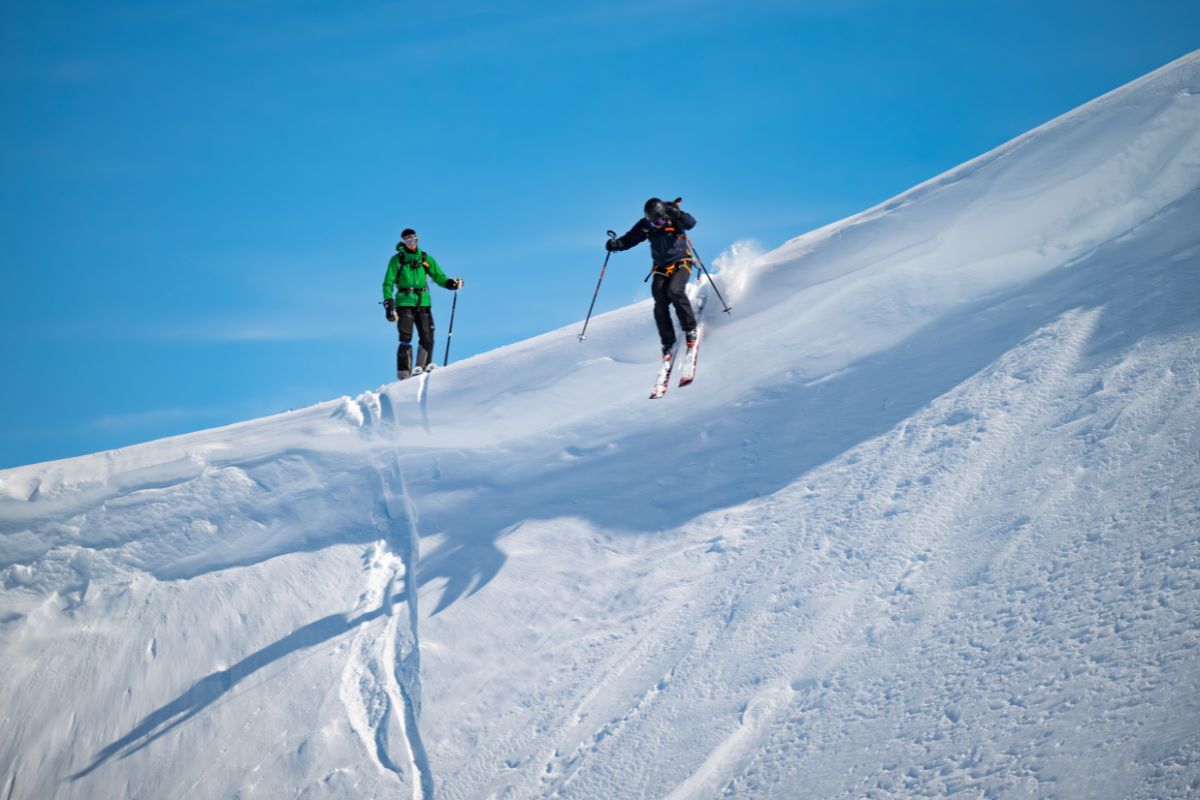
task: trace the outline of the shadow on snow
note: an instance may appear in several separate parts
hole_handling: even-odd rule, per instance
[[[575,452],[589,454],[565,464],[541,442],[528,455],[514,448],[510,469],[498,474],[491,459],[473,463],[465,453],[450,479],[443,477],[447,453],[398,455],[407,494],[417,500],[430,493],[468,492],[471,499],[422,514],[421,529],[442,536],[441,545],[418,564],[418,586],[445,581],[434,615],[485,586],[501,572],[505,557],[497,542],[525,520],[569,517],[585,520],[616,535],[643,535],[680,526],[707,512],[739,505],[785,488],[810,471],[890,429],[983,369],[1032,334],[1074,308],[1105,308],[1087,354],[1090,361],[1109,359],[1142,339],[1194,323],[1200,292],[1200,270],[1196,270],[1196,237],[1185,243],[1153,235],[1163,217],[1200,214],[1200,193],[1193,193],[1133,236],[1102,246],[1079,260],[1005,293],[970,304],[887,350],[863,360],[816,386],[798,378],[765,388],[716,417],[700,422],[695,436],[683,438],[674,427],[616,437],[616,447],[589,448],[580,442]],[[250,675],[295,652],[326,642],[388,613],[391,603],[354,617],[340,613],[314,621],[224,670],[208,675],[99,752],[88,766],[69,777],[78,781],[114,757],[134,754],[206,709]],[[328,535],[287,543],[286,552],[319,549],[334,543],[363,543],[378,538],[378,526],[348,527],[332,539]],[[342,473],[343,480],[363,481],[361,468]],[[281,554],[273,551],[255,556],[254,561]],[[653,475],[640,471],[653,463]]]
[[[347,614],[333,614],[298,628],[287,636],[259,650],[226,669],[212,673],[198,681],[180,696],[143,718],[131,731],[102,749],[87,767],[69,776],[72,782],[85,777],[114,757],[125,758],[141,750],[209,707],[248,677],[295,652],[313,647],[338,637],[376,619],[387,616],[393,604],[404,601],[404,594],[395,594],[376,609],[353,617]]]

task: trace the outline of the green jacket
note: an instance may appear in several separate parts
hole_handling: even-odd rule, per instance
[[[384,281],[382,287],[384,300],[394,298],[396,307],[427,307],[431,304],[426,280],[431,277],[440,286],[445,288],[449,279],[442,271],[434,258],[422,250],[411,252],[403,246],[389,261]]]

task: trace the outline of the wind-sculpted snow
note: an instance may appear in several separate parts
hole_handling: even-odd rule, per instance
[[[0,472],[0,797],[826,797],[1188,797],[1200,792],[1200,582],[1200,225],[1200,59],[1194,54],[867,212],[762,253],[752,242],[733,245],[712,264],[734,314],[711,313],[697,384],[646,402],[658,352],[646,302],[594,319],[582,345],[571,327],[462,362],[428,376],[283,415],[103,454]]]

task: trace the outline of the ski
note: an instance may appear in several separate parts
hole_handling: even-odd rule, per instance
[[[401,380],[418,377],[422,375],[427,375],[433,371],[436,365],[430,363],[427,367],[415,366],[410,372],[398,372],[398,379]]]
[[[670,377],[678,348],[676,345],[669,353],[664,355],[662,361],[654,387],[650,395],[650,399],[657,399],[663,397],[666,393],[669,386]]]
[[[696,369],[699,349],[703,332],[703,325],[698,325],[696,329],[697,336],[695,342],[688,345],[685,353],[683,367],[679,382],[680,387],[688,386],[694,380]]]
[[[702,285],[696,293],[695,304],[695,313],[697,320],[696,332],[697,336],[695,342],[686,348],[683,367],[679,382],[680,387],[688,386],[692,383],[695,377],[698,355],[704,328],[702,321],[702,316],[707,300],[707,285]]]

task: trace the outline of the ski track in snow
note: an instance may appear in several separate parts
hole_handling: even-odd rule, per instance
[[[429,389],[428,385],[430,377],[429,373],[425,372],[420,376],[419,381],[418,401],[421,412],[421,420],[423,429],[427,432],[431,432],[429,417]]]
[[[757,691],[746,704],[737,727],[714,749],[701,768],[671,794],[671,798],[716,797],[745,769],[750,756],[762,748],[772,729],[772,721],[814,685],[815,679],[867,646],[857,639],[865,629],[873,639],[887,636],[887,628],[902,624],[907,608],[928,582],[925,574],[938,569],[938,553],[955,530],[954,522],[969,514],[968,504],[982,494],[983,484],[1009,449],[1015,447],[1037,411],[1057,393],[1061,380],[1069,374],[1100,313],[1092,310],[1039,333],[1031,344],[996,366],[994,373],[1003,380],[1016,372],[1033,385],[1020,396],[1020,405],[987,416],[986,427],[970,411],[933,409],[932,420],[916,418],[893,433],[901,459],[878,454],[870,485],[859,488],[859,502],[849,505],[867,516],[891,517],[900,512],[877,506],[897,503],[899,490],[886,500],[879,494],[880,487],[900,487],[910,475],[953,474],[928,500],[909,508],[904,528],[913,535],[911,542],[893,538],[875,542],[864,536],[855,545],[879,549],[860,556],[877,577],[855,576],[850,592],[834,607],[832,617],[812,626],[828,637],[824,642],[812,642],[809,647],[827,652],[817,660],[809,648],[801,649],[790,675]],[[970,458],[958,464],[944,458],[945,448],[959,436],[958,426],[971,426]],[[743,581],[736,581],[724,603],[731,608],[761,608],[773,600],[737,591]],[[806,555],[800,547],[755,556],[759,563],[789,565]],[[769,577],[753,572],[746,585],[778,588],[784,567],[774,566]],[[959,406],[995,406],[984,399],[963,398]],[[941,608],[926,606],[922,614],[941,613]],[[1023,364],[1038,364],[1030,374],[1023,373]],[[865,521],[858,530],[869,529]]]
[[[420,711],[420,668],[419,613],[415,581],[419,559],[419,534],[415,507],[407,492],[400,463],[393,457],[382,479],[381,493],[390,527],[389,535],[374,544],[365,557],[368,568],[368,585],[359,602],[363,608],[381,607],[386,610],[382,629],[364,626],[355,637],[342,679],[342,698],[354,730],[381,768],[393,773],[411,792],[416,800],[433,797],[433,778],[418,726]],[[408,612],[402,616],[396,610],[397,599]]]
[[[779,614],[808,608],[810,636],[797,640],[786,658],[774,657],[772,664],[779,674],[751,693],[734,727],[717,739],[707,759],[672,791],[670,797],[755,796],[770,786],[745,779],[744,774],[786,772],[782,764],[756,765],[776,743],[778,717],[813,711],[834,686],[826,675],[866,670],[865,657],[913,621],[946,616],[957,585],[980,580],[979,576],[954,574],[965,566],[937,557],[986,493],[986,479],[1026,457],[1024,439],[1063,394],[1063,383],[1074,379],[1082,348],[1095,330],[1100,311],[1068,313],[1060,322],[1037,333],[1025,346],[990,369],[975,391],[944,399],[876,445],[878,454],[854,453],[849,464],[871,463],[873,469],[854,471],[867,476],[870,482],[844,487],[820,507],[808,507],[801,535],[791,538],[767,535],[784,520],[795,519],[784,509],[798,501],[812,505],[813,486],[773,498],[766,522],[740,519],[735,527],[758,528],[770,545],[743,551],[694,592],[694,596],[715,595],[713,605],[686,603],[690,619],[677,627],[696,631],[688,660],[703,665],[705,643],[719,638],[712,621],[720,619],[727,629],[735,618],[749,618],[749,631],[738,635],[752,641],[767,637]],[[567,754],[559,753],[546,767],[537,796],[594,796],[611,778],[588,788],[577,777],[585,758],[599,758],[605,767],[623,761],[604,751],[636,718],[650,715],[660,694],[678,684],[706,687],[724,686],[720,674],[689,675],[677,660],[669,673],[630,704],[626,713],[605,723]],[[978,747],[952,771],[934,759],[908,777],[908,785],[899,793],[886,776],[861,790],[883,796],[939,795],[949,790],[995,783],[1002,767],[979,768],[988,758]],[[814,555],[845,562],[844,574],[831,584],[844,587],[837,596],[805,600],[804,581],[790,588],[798,598],[780,597],[785,574],[804,574]],[[670,651],[671,634],[656,633],[670,624],[662,622],[631,649],[625,664],[603,666],[601,680],[566,719],[582,720],[582,709],[631,664],[644,662],[646,652]],[[997,571],[1026,538],[1029,520],[1014,519],[1010,541],[989,532],[977,546],[982,562]],[[802,535],[821,523],[855,530],[855,550],[838,551],[826,535]],[[1036,762],[1022,769],[1014,763],[1010,772],[1028,791],[1047,791]],[[908,539],[897,539],[895,526],[837,520],[847,507],[866,518],[903,519]],[[952,694],[943,709],[929,709],[950,724],[959,723],[965,712]],[[844,712],[852,719],[871,706],[861,698]],[[829,580],[812,586],[827,594]],[[967,653],[979,645],[971,640],[962,646]],[[1027,385],[1014,399],[1012,386]],[[648,744],[644,735],[636,739],[638,748]]]
[[[429,375],[305,410],[131,449],[0,472],[0,796],[498,798],[1086,797],[1183,798],[1200,795],[1200,538],[1200,64],[1196,53],[860,215],[802,236],[767,254],[740,243],[713,264],[733,316],[706,309],[704,359],[695,384],[651,404],[644,398],[656,359],[646,302],[596,318],[583,345],[568,328],[442,369],[432,399]]]
[[[960,758],[946,759],[944,739],[961,734],[960,721],[974,717],[977,725],[988,712],[1028,716],[1025,724],[1053,729],[1048,723],[1056,714],[1084,711],[1092,702],[1103,706],[1106,692],[1120,693],[1119,680],[1091,682],[1080,677],[1098,679],[1093,658],[1061,659],[1062,668],[1047,670],[1031,694],[1050,695],[1049,707],[1026,715],[1013,709],[1033,706],[1030,699],[1002,691],[964,691],[957,681],[983,679],[1004,685],[1010,676],[996,673],[974,674],[968,664],[995,648],[996,627],[1021,635],[1023,627],[1032,625],[1034,647],[1011,649],[1019,661],[1024,651],[1032,662],[1059,661],[1045,656],[1056,648],[1072,649],[1075,640],[1094,645],[1105,640],[1107,631],[1086,619],[1068,619],[1065,625],[1050,627],[1051,635],[1037,633],[1038,622],[1047,623],[1088,595],[1064,580],[1071,561],[1062,550],[1040,585],[993,585],[991,575],[1004,573],[1008,561],[1030,546],[1035,529],[1047,527],[1012,509],[1009,541],[989,541],[1005,531],[1003,527],[971,545],[985,552],[994,546],[994,555],[982,557],[980,573],[946,576],[951,586],[976,591],[999,591],[1009,597],[993,606],[1000,611],[996,617],[977,620],[958,620],[955,613],[941,606],[933,576],[937,561],[918,555],[923,571],[906,574],[891,592],[880,596],[896,611],[874,621],[867,628],[870,639],[887,641],[889,622],[898,626],[904,618],[896,614],[912,607],[919,597],[932,595],[932,601],[916,606],[927,625],[953,631],[950,643],[962,649],[962,672],[953,670],[941,676],[950,691],[945,692],[945,729],[912,730],[910,750],[925,748],[924,760],[910,753],[875,775],[864,776],[850,792],[864,796],[942,796],[966,789],[977,792],[988,786],[993,794],[1002,786],[1043,796],[1056,793],[1049,764],[1058,745],[1031,731],[1027,744],[1032,752],[1003,751],[1001,742],[986,742],[967,749]],[[793,722],[772,731],[772,740],[758,750],[759,768],[747,767],[727,787],[728,797],[764,793],[764,788],[788,776],[785,753],[806,737],[800,731],[812,722],[812,717],[793,712]],[[845,697],[835,692],[823,698],[822,718],[885,717],[871,712],[873,707],[887,707],[890,693],[902,697],[907,687],[868,673],[869,683],[856,689],[861,696],[848,705]],[[1003,451],[1026,459],[1033,457],[1021,436],[1010,436]],[[1081,532],[1079,540],[1061,544],[1075,552],[1106,534]],[[926,650],[937,650],[938,635],[917,637]],[[987,710],[963,708],[990,696],[994,699]],[[1045,507],[1061,513],[1055,497],[1041,496]],[[1078,488],[1068,478],[1056,490],[1064,495]],[[961,414],[947,418],[953,425],[967,424]],[[989,506],[1004,499],[975,495]],[[1003,375],[1009,379],[1027,379],[1020,371]],[[910,709],[913,718],[936,709]],[[852,674],[865,672],[865,664],[841,679],[853,681]],[[942,671],[954,659],[935,659]],[[906,719],[876,720],[905,726]],[[1073,794],[1087,797],[1090,791],[1080,787]],[[1055,640],[1064,631],[1071,633],[1066,642]],[[1033,603],[1023,602],[1026,593],[1035,593]],[[846,726],[836,733],[846,737],[850,726]],[[825,740],[820,747],[836,746],[836,742]],[[1122,525],[1107,535],[1118,535]],[[1004,457],[995,467],[1003,470]],[[960,511],[953,518],[967,519]],[[986,511],[974,508],[976,516]]]

